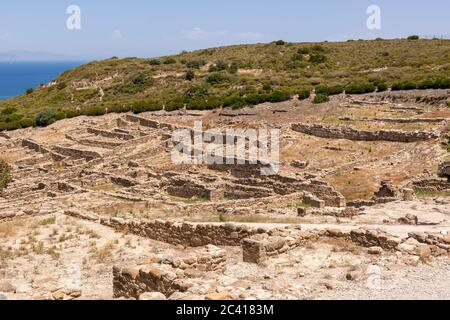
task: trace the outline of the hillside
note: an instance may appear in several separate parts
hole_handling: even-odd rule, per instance
[[[213,109],[221,107],[241,108],[246,105],[254,105],[264,102],[282,102],[300,93],[305,98],[314,87],[325,86],[334,90],[323,90],[326,94],[341,93],[344,89],[353,93],[381,91],[389,87],[396,89],[419,89],[440,88],[445,89],[450,87],[450,40],[395,40],[353,41],[337,43],[285,43],[281,41],[268,44],[246,45],[207,49],[154,59],[131,58],[121,59],[114,58],[89,63],[64,73],[53,82],[35,89],[29,89],[24,95],[0,102],[0,130],[10,130],[37,125],[44,126],[61,119],[84,115],[100,115],[110,112],[123,112],[132,110],[136,113],[164,108],[169,111],[186,107],[190,109]]]

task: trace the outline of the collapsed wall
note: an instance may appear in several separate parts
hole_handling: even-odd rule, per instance
[[[184,257],[172,258],[160,258],[156,257],[156,262],[144,267],[126,268],[113,267],[113,294],[115,299],[121,297],[138,299],[143,293],[150,292],[159,292],[163,294],[167,297],[176,292],[186,292],[193,284],[188,278],[198,275],[199,276],[206,272],[217,272],[221,273],[225,270],[226,258],[226,250],[210,245],[205,247]]]
[[[308,124],[298,123],[291,126],[292,130],[298,132],[322,138],[335,139],[344,139],[356,141],[383,141],[409,143],[420,141],[424,141],[437,139],[440,137],[433,132],[419,131],[410,132],[398,130],[385,130],[373,131],[359,130],[352,127],[342,126],[332,126],[317,124]]]

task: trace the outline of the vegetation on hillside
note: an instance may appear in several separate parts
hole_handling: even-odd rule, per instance
[[[5,188],[6,188],[8,184],[12,181],[11,173],[11,169],[8,163],[7,164],[4,160],[0,159],[0,191]]]
[[[170,111],[183,108],[204,110],[222,107],[239,108],[264,102],[279,102],[287,100],[297,95],[299,99],[308,99],[313,87],[320,96],[316,102],[327,101],[329,96],[344,93],[357,94],[376,91],[386,91],[390,86],[394,90],[401,90],[433,88],[450,88],[450,40],[378,40],[372,41],[352,41],[336,43],[288,43],[281,40],[268,44],[231,46],[186,52],[174,56],[151,59],[131,58],[121,59],[113,58],[89,63],[64,73],[56,79],[56,84],[28,90],[24,95],[0,102],[0,130],[9,130],[23,127],[48,125],[58,120],[83,115],[94,116],[112,112],[133,112],[137,113],[164,109]]]

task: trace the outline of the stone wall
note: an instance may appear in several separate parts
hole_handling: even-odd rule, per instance
[[[114,298],[118,298],[122,297],[139,299],[140,295],[146,292],[159,292],[168,297],[175,292],[184,292],[189,289],[192,285],[188,278],[194,275],[200,276],[205,272],[217,272],[221,273],[224,271],[226,262],[226,250],[211,245],[206,246],[206,247],[182,257],[178,257],[173,259],[165,257],[164,259],[156,257],[157,262],[145,267],[129,268],[125,268],[113,267],[113,290]]]
[[[331,126],[316,124],[310,125],[308,124],[299,123],[295,124],[292,124],[292,130],[306,134],[318,137],[332,139],[344,139],[356,141],[380,141],[401,142],[406,143],[431,140],[440,138],[437,134],[430,132],[426,132],[420,131],[410,132],[398,130],[385,130],[373,131],[359,130],[351,127],[341,126]]]
[[[130,134],[121,132],[114,132],[103,130],[98,129],[94,128],[88,128],[87,131],[89,133],[102,136],[108,138],[126,140],[133,140],[134,138],[134,136]]]
[[[243,261],[250,263],[261,263],[272,257],[285,253],[302,245],[316,237],[315,233],[298,230],[272,230],[267,233],[259,234],[244,240],[242,245],[243,251]]]
[[[54,146],[53,149],[56,152],[62,155],[77,159],[85,159],[89,161],[90,160],[101,158],[100,154],[94,151],[75,149],[77,148],[58,146]]]
[[[243,240],[259,232],[253,228],[248,227],[244,225],[237,225],[233,223],[219,224],[208,224],[178,223],[161,220],[152,220],[148,221],[142,220],[125,220],[117,218],[100,218],[100,223],[121,230],[126,230],[134,234],[155,240],[175,245],[182,245],[188,247],[196,247],[205,246],[211,244],[218,246],[240,246]],[[73,216],[82,217],[81,213],[74,213],[69,210],[65,214]]]
[[[420,179],[416,180],[411,183],[411,187],[417,192],[450,192],[450,182],[446,179],[433,178],[430,178],[426,179]]]
[[[185,279],[179,279],[175,273],[171,270],[164,269],[158,266],[149,267],[140,269],[123,269],[116,267],[113,268],[113,297],[118,298],[122,297],[139,299],[140,295],[146,292],[159,292],[167,296],[169,296],[175,292],[184,292],[189,289],[190,285]]]

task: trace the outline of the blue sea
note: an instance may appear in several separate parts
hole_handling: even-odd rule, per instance
[[[0,99],[5,99],[22,94],[29,88],[36,88],[41,84],[45,84],[49,82],[65,71],[85,63],[80,61],[78,62],[62,62],[0,62]]]

